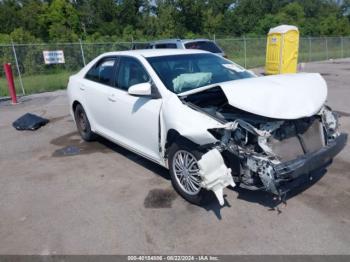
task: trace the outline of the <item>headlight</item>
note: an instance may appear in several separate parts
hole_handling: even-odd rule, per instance
[[[339,129],[339,122],[338,117],[329,107],[325,106],[321,111],[322,120],[324,127],[325,127],[328,139],[333,139],[339,136],[338,127]]]

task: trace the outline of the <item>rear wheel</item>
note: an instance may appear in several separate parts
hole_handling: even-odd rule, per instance
[[[87,141],[91,141],[95,139],[95,135],[91,130],[90,122],[89,121],[85,112],[83,108],[79,103],[76,107],[74,112],[75,120],[79,133],[84,140]]]
[[[202,205],[210,202],[211,192],[201,187],[201,183],[202,179],[199,173],[199,167],[198,162],[203,154],[202,152],[198,151],[195,147],[188,145],[185,143],[174,142],[169,149],[169,170],[171,177],[172,183],[177,192],[185,199],[191,203],[198,205]]]

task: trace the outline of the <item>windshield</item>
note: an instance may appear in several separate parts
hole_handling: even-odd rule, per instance
[[[192,41],[194,42],[189,42],[185,44],[186,49],[198,49],[208,51],[214,53],[222,53],[222,49],[221,51],[216,44],[210,41]]]
[[[177,94],[204,86],[234,80],[254,77],[254,75],[240,66],[230,61],[213,54],[188,54],[184,55],[177,55],[154,57],[147,58],[148,61],[160,78],[166,87],[171,91]]]

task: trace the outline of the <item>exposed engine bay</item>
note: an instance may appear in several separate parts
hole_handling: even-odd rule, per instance
[[[254,114],[241,110],[230,105],[222,89],[218,86],[201,92],[181,97],[182,101],[191,108],[208,115],[224,125],[224,128],[211,129],[207,130],[219,141],[215,144],[203,145],[209,150],[216,149],[221,153],[226,165],[231,171],[233,181],[241,187],[253,190],[265,190],[281,197],[287,190],[283,185],[304,174],[330,163],[334,155],[329,153],[332,149],[335,155],[342,149],[341,145],[335,148],[332,143],[339,137],[337,116],[326,105],[314,116],[292,120],[274,119]],[[346,136],[341,138],[341,143],[346,143]]]

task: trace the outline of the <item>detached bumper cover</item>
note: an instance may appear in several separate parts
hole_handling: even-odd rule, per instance
[[[286,183],[295,184],[293,181],[303,177],[308,176],[310,172],[314,171],[323,167],[329,164],[334,157],[344,148],[347,142],[348,135],[342,132],[335,140],[331,142],[327,145],[319,150],[311,153],[308,153],[296,159],[273,166],[275,173],[275,184],[277,187],[282,184],[285,186]]]

